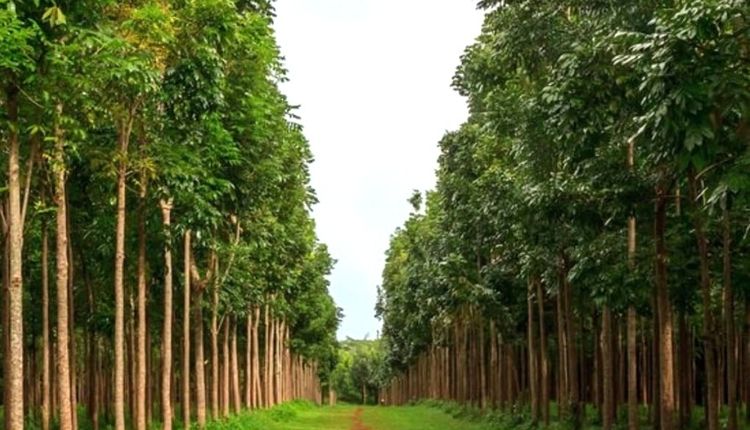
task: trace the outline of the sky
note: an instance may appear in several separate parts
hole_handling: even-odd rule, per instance
[[[312,184],[320,201],[313,213],[320,239],[327,244],[337,263],[330,278],[332,295],[345,314],[337,337],[376,338],[382,325],[373,315],[390,236],[405,221],[412,209],[407,200],[415,189],[423,191],[434,188],[440,137],[447,131],[456,129],[467,117],[466,102],[449,86],[464,50],[480,32],[483,14],[476,9],[475,0],[277,0],[275,28],[290,80],[281,87],[292,104],[300,106],[298,113],[315,157],[311,170]]]

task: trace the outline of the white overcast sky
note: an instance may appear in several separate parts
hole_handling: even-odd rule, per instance
[[[457,128],[467,117],[465,101],[451,89],[450,84],[461,54],[480,32],[483,14],[477,10],[475,0],[276,0],[276,31],[291,81],[282,87],[292,104],[300,105],[299,114],[315,158],[311,171],[313,185],[321,202],[313,209],[319,235],[338,262],[330,279],[332,295],[345,314],[338,338],[375,338],[381,325],[374,316],[374,308],[390,234],[404,222],[410,211],[407,200],[415,189],[426,190],[434,187],[439,140],[446,131]]]

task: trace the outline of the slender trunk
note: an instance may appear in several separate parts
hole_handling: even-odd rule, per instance
[[[43,221],[42,228],[42,254],[41,258],[42,282],[42,340],[43,344],[42,365],[42,399],[41,406],[42,430],[50,430],[51,403],[50,376],[51,372],[50,349],[49,294],[48,257],[49,252],[48,243],[48,230],[47,223]]]
[[[627,313],[627,333],[628,377],[627,387],[628,417],[628,430],[638,430],[639,424],[638,401],[638,381],[637,372],[638,368],[637,353],[637,315],[635,307],[631,304],[628,308]],[[631,215],[628,219],[628,268],[634,274],[636,270],[637,225],[636,217]],[[632,171],[634,167],[634,140],[630,139],[628,146],[628,167]]]
[[[230,375],[230,360],[229,356],[230,354],[229,341],[231,321],[229,317],[226,317],[223,324],[222,349],[222,363],[221,368],[222,372],[221,379],[221,413],[224,418],[228,417],[230,410],[230,381],[229,383]]]
[[[219,299],[218,290],[215,286],[212,289],[211,318],[210,328],[211,360],[211,413],[213,417],[218,417],[220,413],[219,396],[219,381],[220,371],[219,366],[220,364],[218,340],[218,303]]]
[[[78,430],[77,397],[78,397],[77,388],[77,382],[76,357],[77,349],[76,345],[75,326],[74,277],[74,257],[71,232],[72,232],[70,217],[70,211],[68,207],[66,213],[68,226],[66,232],[68,236],[67,247],[68,245],[68,304],[69,360],[70,388],[71,397],[70,401],[72,414],[71,413],[72,429]],[[66,208],[68,204],[66,197]]]
[[[563,311],[564,278],[565,274],[561,270],[560,277],[560,284],[556,300],[557,323],[558,341],[558,393],[557,397],[558,403],[558,418],[561,419],[566,415],[569,410],[568,391],[568,371],[566,354],[567,348],[567,344]]]
[[[679,368],[680,374],[679,387],[680,385],[679,414],[679,428],[688,428],[690,424],[691,416],[690,412],[691,408],[690,402],[690,383],[689,370],[692,365],[692,358],[689,347],[690,337],[688,331],[688,325],[687,318],[684,310],[679,313],[678,321],[679,329],[679,336],[680,364]]]
[[[163,430],[172,430],[172,401],[171,392],[172,370],[172,336],[173,302],[172,258],[171,227],[171,217],[172,201],[171,200],[161,200],[160,205],[162,216],[162,225],[165,239],[164,254],[164,265],[165,269],[164,278],[164,321],[162,337],[162,384],[161,388],[162,414]]]
[[[535,279],[538,308],[539,326],[539,336],[540,348],[539,352],[540,370],[540,383],[541,411],[545,427],[549,425],[550,421],[549,366],[547,352],[547,342],[544,313],[544,290],[541,279]]]
[[[114,394],[115,430],[125,430],[125,303],[124,280],[125,244],[127,161],[127,154],[133,120],[132,115],[118,123],[118,140],[117,203],[114,284],[115,308],[115,326],[114,343],[115,349]],[[57,358],[62,362],[62,357]]]
[[[56,279],[57,301],[57,363],[59,412],[60,430],[69,430],[73,429],[71,397],[68,327],[69,327],[68,269],[69,259],[68,253],[67,212],[65,184],[66,180],[66,168],[65,164],[63,132],[60,125],[63,107],[59,103],[56,109],[55,138],[55,145],[53,159],[54,185],[54,197],[56,208]]]
[[[260,408],[263,404],[263,398],[261,386],[261,376],[259,340],[259,327],[261,316],[261,310],[259,306],[255,306],[253,312],[253,331],[252,335],[253,365],[252,363],[253,371],[253,383],[254,401],[253,408]]]
[[[195,296],[195,348],[196,346],[195,359],[196,387],[196,404],[198,428],[203,429],[206,423],[206,396],[205,373],[204,342],[204,337],[202,303],[202,289],[198,289]]]
[[[627,360],[628,372],[627,391],[628,413],[628,430],[638,430],[639,426],[638,397],[638,366],[637,343],[637,316],[635,306],[629,306],[627,313]]]
[[[8,214],[9,240],[7,309],[8,315],[6,336],[7,350],[4,383],[6,390],[6,402],[4,408],[7,428],[15,430],[22,430],[24,426],[24,388],[23,379],[24,371],[23,348],[23,279],[22,262],[23,232],[21,206],[21,194],[19,172],[18,101],[18,88],[11,82],[6,89],[6,107],[8,121],[11,126],[8,131],[9,144],[8,161]]]
[[[736,337],[734,317],[735,309],[735,303],[732,280],[732,234],[729,201],[729,196],[725,193],[722,200],[723,259],[724,303],[725,312],[726,350],[728,396],[728,419],[727,430],[737,430],[738,426],[737,395],[738,378],[737,371]]]
[[[716,328],[711,301],[711,286],[708,241],[704,229],[704,222],[697,199],[699,194],[698,185],[695,174],[691,169],[689,176],[690,199],[694,209],[693,221],[699,256],[700,266],[700,277],[703,307],[704,326],[703,335],[704,339],[707,392],[707,415],[706,420],[708,430],[719,430],[719,397],[716,358],[717,347],[715,339],[716,333]]]
[[[234,321],[231,330],[231,372],[232,394],[232,409],[234,413],[238,413],[241,408],[240,383],[239,380],[239,366],[237,342],[237,325]]]
[[[614,406],[614,398],[615,394],[614,385],[614,375],[612,327],[612,314],[609,306],[605,306],[602,315],[601,350],[602,350],[602,384],[603,388],[602,392],[603,396],[602,409],[602,421],[604,430],[611,430],[613,425],[615,415]]]
[[[673,337],[671,304],[667,282],[667,255],[665,234],[666,230],[667,206],[667,191],[661,183],[657,188],[657,194],[655,224],[656,268],[656,300],[658,311],[659,351],[659,366],[660,382],[659,387],[660,401],[659,415],[660,421],[660,430],[673,430],[673,415],[675,407],[674,397],[673,352]]]
[[[140,181],[139,200],[137,215],[137,236],[138,244],[137,277],[137,352],[136,401],[136,410],[135,429],[140,430],[147,430],[147,415],[146,411],[147,395],[147,356],[148,352],[147,345],[147,298],[146,267],[146,217],[145,213],[146,207],[146,196],[147,188],[145,175],[141,175]]]
[[[535,327],[534,304],[533,300],[535,292],[533,282],[530,278],[528,282],[527,299],[527,318],[528,316],[527,327],[528,359],[529,379],[531,410],[531,419],[533,423],[537,423],[539,419],[538,383],[537,374],[538,367],[537,362],[537,355],[535,347],[536,343],[535,333],[536,331]]]
[[[248,409],[254,409],[253,400],[253,361],[252,340],[253,318],[252,310],[249,310],[246,319],[246,350],[245,373],[245,407]]]
[[[183,305],[183,331],[182,354],[182,394],[181,403],[183,418],[183,428],[187,429],[190,428],[190,418],[191,414],[190,401],[190,338],[191,332],[190,328],[191,308],[191,285],[190,273],[191,251],[191,230],[186,230],[184,237],[184,279],[183,294],[184,298]]]

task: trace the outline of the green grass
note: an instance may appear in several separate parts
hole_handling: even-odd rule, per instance
[[[298,402],[280,406],[271,410],[242,414],[223,421],[211,422],[206,430],[350,430],[354,428],[355,416],[358,410],[362,410],[361,421],[367,430],[495,430],[487,424],[454,418],[440,409],[426,405],[421,405],[406,407],[390,407],[343,405],[332,407],[317,407],[310,404]]]
[[[307,402],[292,402],[269,410],[243,413],[227,419],[208,423],[205,430],[408,430],[529,430],[543,428],[534,426],[530,422],[527,408],[521,408],[511,412],[485,411],[452,403],[427,401],[416,405],[401,407],[391,407],[344,405],[333,407],[319,407]],[[703,428],[700,408],[696,408],[693,423],[687,430],[698,430]],[[82,408],[79,412],[79,422],[81,430],[90,430],[91,426]],[[597,421],[593,416],[593,411],[589,411],[586,430],[600,430]],[[568,430],[572,427],[566,423],[552,422],[548,430]],[[626,417],[622,413],[614,429],[622,430],[626,428]],[[35,419],[29,417],[26,428],[36,430],[40,428]],[[355,415],[360,409],[362,426],[355,427]],[[750,430],[750,426],[744,421],[745,410],[741,415],[741,429]],[[645,408],[642,412],[643,423],[642,430],[651,429],[646,424]],[[102,424],[102,430],[111,430],[111,423]],[[175,429],[180,430],[180,421],[178,417],[175,421]],[[155,430],[162,428],[158,423],[153,423],[151,428]],[[0,407],[0,430],[2,427],[2,407]],[[722,415],[722,421],[725,426],[726,417]],[[557,415],[553,406],[553,416]]]
[[[371,430],[493,430],[490,425],[479,420],[471,420],[455,418],[442,410],[428,405],[417,405],[405,407],[370,407],[364,408],[363,421],[366,427]]]

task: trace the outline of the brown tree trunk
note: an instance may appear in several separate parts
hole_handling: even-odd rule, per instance
[[[164,278],[164,321],[162,337],[162,367],[161,398],[163,430],[172,430],[172,399],[171,392],[172,370],[172,330],[173,308],[173,289],[171,227],[171,217],[172,201],[163,199],[160,202],[162,218],[162,225],[165,239],[164,254],[164,265],[165,269]]]
[[[728,417],[727,430],[737,430],[738,426],[737,393],[738,380],[737,363],[736,333],[734,316],[735,310],[735,301],[732,280],[732,234],[729,204],[729,196],[725,193],[722,200],[723,260],[724,306],[726,338],[726,349],[727,375]]]
[[[611,430],[612,428],[615,416],[614,405],[614,397],[615,393],[614,386],[614,369],[613,350],[612,327],[612,314],[609,306],[605,306],[602,315],[601,350],[602,350],[602,393],[603,397],[602,406],[602,421],[604,430]]]
[[[534,308],[535,308],[533,300],[535,292],[533,281],[529,278],[527,293],[527,332],[529,385],[530,389],[531,417],[532,422],[536,424],[539,419],[538,382],[537,374],[539,368],[537,362],[536,343],[535,332],[536,334]]]
[[[241,409],[240,382],[239,381],[239,366],[237,342],[237,325],[234,320],[231,329],[231,372],[232,394],[232,409],[234,413],[239,413]]]
[[[698,184],[694,173],[691,169],[689,176],[690,199],[694,210],[693,221],[699,256],[700,266],[700,277],[703,305],[704,327],[703,334],[704,338],[707,393],[707,415],[706,420],[708,430],[719,430],[719,397],[716,353],[717,351],[716,328],[711,301],[711,286],[708,241],[704,229],[704,223],[700,206],[697,200],[699,195]]]
[[[137,265],[137,354],[136,401],[136,410],[135,429],[140,430],[147,430],[147,357],[148,352],[147,345],[147,297],[148,293],[146,279],[146,214],[145,216],[147,186],[145,174],[142,174],[140,180],[139,201],[137,213],[138,258]]]
[[[661,183],[657,188],[657,194],[655,224],[656,270],[656,300],[658,311],[659,350],[659,372],[660,376],[659,405],[660,430],[673,430],[673,417],[675,406],[674,398],[673,351],[673,342],[672,313],[667,280],[667,255],[665,234],[666,230],[667,200],[667,190]]]
[[[550,422],[550,395],[549,368],[547,350],[547,340],[544,313],[544,291],[541,279],[535,279],[538,308],[539,326],[539,336],[540,348],[539,352],[540,362],[540,383],[541,411],[544,425],[548,426]]]
[[[191,263],[191,230],[186,230],[184,237],[184,262],[183,311],[183,331],[182,354],[182,373],[181,377],[182,383],[182,388],[181,405],[183,417],[183,428],[190,428],[190,418],[191,414],[190,401],[190,342],[191,332],[190,328],[191,308],[191,277],[190,273]]]
[[[631,304],[628,308],[627,313],[627,344],[628,380],[627,384],[628,420],[628,430],[637,430],[639,426],[638,399],[638,378],[637,373],[638,369],[637,352],[637,315],[635,307]],[[631,272],[635,274],[636,266],[637,228],[635,215],[628,218],[628,267]],[[628,166],[631,171],[634,167],[634,140],[630,139],[628,146]]]
[[[689,346],[689,342],[691,342],[691,338],[688,332],[688,327],[687,318],[684,311],[680,311],[678,319],[679,332],[680,366],[679,365],[680,374],[679,386],[680,386],[679,428],[688,428],[691,420],[691,406],[690,393],[691,387],[690,383],[689,370],[692,365],[692,358]]]
[[[255,405],[253,403],[253,380],[254,376],[253,373],[255,369],[253,367],[253,312],[252,309],[247,312],[247,332],[246,330],[247,344],[245,354],[245,407],[248,409],[254,409]]]
[[[252,376],[253,382],[253,408],[258,408],[262,406],[264,400],[261,387],[261,369],[260,360],[259,337],[259,328],[261,316],[261,310],[259,306],[255,306],[253,310],[252,348],[252,356],[253,362],[252,366],[253,370]]]
[[[24,388],[23,377],[24,373],[23,346],[23,278],[22,262],[23,232],[21,206],[21,194],[19,172],[18,103],[18,88],[11,82],[6,89],[6,108],[8,120],[10,125],[8,133],[9,142],[8,163],[8,214],[9,240],[7,308],[8,316],[6,335],[7,349],[4,382],[6,390],[6,402],[4,406],[6,424],[8,429],[24,429]]]
[[[219,397],[220,357],[219,359],[218,333],[219,329],[218,324],[218,306],[219,296],[217,287],[213,285],[212,292],[210,337],[211,349],[211,413],[213,417],[218,417],[220,413]]]
[[[125,303],[124,282],[126,203],[127,159],[128,146],[133,123],[133,117],[131,114],[128,118],[120,120],[118,127],[118,138],[117,203],[114,284],[115,308],[115,325],[114,344],[115,348],[114,397],[115,430],[125,430]],[[62,362],[62,356],[57,358]]]
[[[51,403],[50,376],[51,372],[50,349],[49,294],[48,255],[49,254],[48,233],[47,223],[43,221],[42,228],[42,270],[42,339],[43,344],[42,365],[42,399],[41,406],[42,430],[50,430]]]
[[[230,356],[229,340],[230,334],[230,325],[231,323],[229,317],[225,317],[223,324],[222,349],[222,358],[221,393],[221,413],[224,418],[228,417],[230,410]]]
[[[202,289],[199,288],[195,295],[195,348],[196,346],[195,359],[196,389],[196,407],[198,428],[202,429],[205,428],[206,420],[206,389],[205,378],[204,337],[202,303]]]
[[[69,258],[68,253],[67,210],[65,184],[66,180],[66,168],[64,154],[64,146],[63,133],[60,124],[63,106],[58,104],[56,111],[55,138],[55,148],[53,158],[54,186],[54,197],[56,208],[56,278],[57,300],[57,357],[58,393],[60,430],[69,430],[73,429],[71,397],[69,346],[69,325],[68,270]]]

